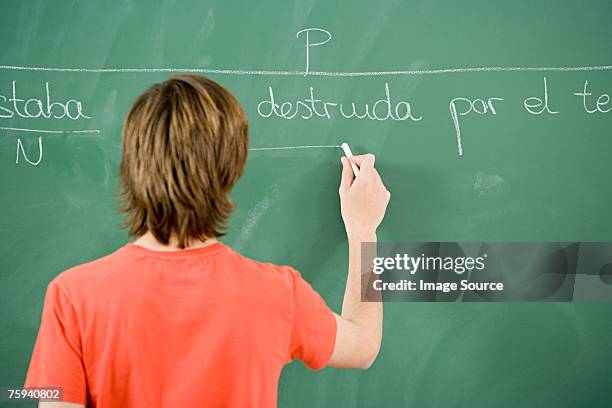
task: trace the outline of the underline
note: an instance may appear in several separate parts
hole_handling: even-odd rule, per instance
[[[171,67],[163,68],[92,68],[24,66],[0,65],[0,70],[25,71],[88,73],[192,73],[253,76],[305,76],[328,77],[366,77],[389,76],[432,75],[489,72],[573,72],[596,71],[612,71],[612,65],[590,66],[542,67],[490,67],[486,66],[478,67],[406,70],[345,72],[339,71],[314,71],[284,70],[254,70],[236,69],[192,68],[175,68]]]
[[[258,151],[279,150],[284,150],[303,149],[307,149],[330,148],[341,148],[341,145],[301,145],[299,146],[292,146],[270,147],[262,147],[250,148],[247,150],[254,151]]]
[[[100,133],[100,130],[96,129],[78,130],[58,130],[36,129],[23,128],[5,127],[0,127],[0,130],[18,131],[22,132],[43,133],[57,134],[76,133]],[[329,148],[339,148],[342,146],[336,145],[302,145],[298,146],[291,146],[269,147],[262,147],[250,148],[247,150],[254,151],[286,150],[299,149],[306,149]]]
[[[43,133],[57,134],[74,133],[100,133],[99,129],[75,130],[58,130],[36,129],[24,128],[4,127],[0,127],[0,130],[4,130],[24,132]]]

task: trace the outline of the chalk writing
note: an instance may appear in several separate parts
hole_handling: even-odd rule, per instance
[[[551,111],[549,107],[549,101],[547,81],[546,77],[543,78],[544,86],[544,100],[537,97],[530,97],[525,99],[523,103],[526,110],[530,113],[535,115],[539,115],[543,113],[556,114],[560,112],[556,111]]]
[[[574,93],[574,95],[582,97],[583,101],[583,105],[585,112],[590,114],[598,112],[601,113],[606,113],[612,111],[612,106],[608,108],[604,108],[610,104],[610,98],[608,94],[602,94],[597,98],[595,108],[590,110],[587,105],[587,100],[588,98],[590,103],[590,97],[593,93],[588,92],[588,81],[585,80],[583,91],[578,93]]]
[[[310,48],[323,45],[330,41],[332,37],[331,33],[326,30],[318,28],[309,28],[298,31],[296,35],[299,38],[302,33],[305,37],[305,45],[304,43],[305,51],[305,67],[304,76],[308,76],[310,69]],[[324,38],[324,39],[318,42],[311,42],[310,33],[322,33]]]
[[[28,99],[18,98],[17,85],[17,81],[12,81],[12,93],[9,98],[0,94],[0,119],[4,119],[16,117],[25,118],[37,118],[42,117],[48,119],[60,119],[67,118],[72,120],[87,119],[91,119],[91,117],[84,114],[82,104],[79,100],[71,99],[65,102],[52,101],[49,82],[45,82],[45,95],[42,99],[36,98],[32,98]]]
[[[163,73],[186,72],[206,74],[260,76],[349,77],[375,77],[462,74],[503,72],[510,73],[535,72],[591,72],[612,71],[612,65],[572,66],[505,66],[449,67],[422,69],[402,69],[378,71],[312,71],[314,55],[323,56],[324,46],[332,42],[332,33],[324,28],[310,27],[298,31],[295,36],[304,46],[304,70],[266,70],[189,67],[102,67],[98,68],[74,67],[51,67],[8,65],[0,65],[0,70],[16,71],[82,73]],[[383,82],[381,86],[384,96],[365,102],[320,97],[313,86],[307,87],[306,96],[301,98],[280,98],[281,93],[277,87],[266,86],[263,97],[256,101],[258,117],[266,119],[301,120],[323,120],[350,119],[380,121],[420,122],[424,116],[414,96],[409,100],[392,92],[388,82]],[[52,100],[50,83],[45,81],[44,98],[25,98],[17,91],[17,82],[13,80],[11,95],[0,95],[0,119],[24,118],[67,119],[73,120],[90,119],[79,100],[73,99],[63,102]],[[510,100],[502,104],[508,98],[499,95],[474,97],[454,96],[447,98],[450,115],[449,129],[453,129],[459,158],[464,155],[462,124],[463,118],[474,115],[498,116],[499,110],[515,103]],[[521,97],[522,107],[527,114],[536,116],[557,115],[548,78],[544,75],[542,92],[536,96]],[[582,90],[572,94],[582,100],[582,107],[587,114],[607,113],[612,111],[612,102],[608,93],[593,93],[590,89],[588,80],[584,80]],[[74,130],[50,130],[0,126],[0,130],[48,133],[100,133],[98,129]],[[255,151],[267,151],[330,147],[336,146],[305,145],[301,146],[280,146],[256,147],[249,149]],[[31,162],[25,154],[20,139],[16,149],[27,161]],[[38,163],[42,157],[42,143],[41,148]]]
[[[33,161],[28,158],[23,146],[21,139],[17,139],[17,146],[16,159],[15,163],[19,165],[20,152],[26,162],[32,165],[37,166],[40,164],[43,158],[43,152],[42,137],[38,137],[38,143],[39,153],[37,161]]]
[[[355,102],[346,102],[326,101],[315,97],[315,91],[313,87],[309,87],[309,96],[303,99],[292,102],[286,101],[278,104],[272,86],[268,86],[268,98],[259,102],[257,109],[259,116],[266,118],[274,116],[286,119],[292,119],[296,118],[306,120],[316,117],[328,119],[332,119],[339,116],[348,119],[355,118],[382,121],[388,120],[403,121],[420,121],[423,116],[413,114],[410,102],[403,100],[392,102],[391,94],[388,83],[384,83],[385,96],[372,104],[366,103],[358,106]]]
[[[476,99],[472,100],[462,97],[452,98],[449,104],[449,108],[454,126],[456,135],[458,153],[459,157],[463,155],[463,150],[459,120],[458,116],[464,116],[473,112],[477,114],[483,115],[489,112],[495,116],[496,112],[494,102],[504,100],[503,98],[495,97],[489,97],[486,102],[482,99]],[[464,107],[458,113],[457,108],[458,104]]]
[[[83,110],[83,105],[81,101],[74,99],[70,99],[66,101],[59,101],[52,98],[51,87],[48,81],[44,83],[44,95],[39,98],[24,98],[18,90],[17,81],[11,81],[11,95],[0,94],[0,119],[45,119],[58,121],[67,119],[73,121],[92,119]],[[59,130],[9,126],[0,126],[0,130],[11,132],[37,133],[41,134],[100,133],[100,129],[70,130]],[[17,139],[16,146],[16,156],[15,163],[19,165],[21,156],[28,163],[35,166],[39,165],[43,158],[43,146],[42,137],[38,138],[39,153],[36,161],[30,159],[26,153],[21,139]]]

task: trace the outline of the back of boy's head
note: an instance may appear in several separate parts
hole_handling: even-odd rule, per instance
[[[129,228],[130,235],[139,236],[150,231],[160,243],[169,244],[171,236],[176,238],[179,247],[183,248],[195,240],[203,240],[222,236],[231,211],[234,207],[229,196],[230,191],[242,174],[248,151],[248,120],[237,99],[221,85],[203,76],[181,75],[151,87],[135,101],[126,118],[123,133],[123,154],[120,167],[121,199],[121,208],[126,216],[124,224]]]

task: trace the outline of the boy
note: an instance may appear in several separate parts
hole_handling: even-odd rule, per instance
[[[222,233],[233,206],[228,194],[242,173],[248,150],[248,120],[237,99],[220,85],[203,76],[182,75],[151,87],[135,101],[126,118],[123,136],[123,154],[120,170],[122,207],[130,234],[138,238],[110,255],[63,272],[48,285],[39,333],[28,371],[26,387],[62,387],[64,402],[40,402],[43,407],[205,407],[275,407],[278,382],[282,367],[296,357],[315,370],[325,366],[364,369],[370,366],[378,353],[382,334],[382,303],[360,302],[360,242],[376,242],[376,230],[384,215],[390,196],[374,167],[374,156],[367,155],[350,158],[361,170],[355,179],[347,158],[342,158],[341,209],[349,243],[349,270],[341,315],[336,315],[295,269],[248,260],[216,240]]]

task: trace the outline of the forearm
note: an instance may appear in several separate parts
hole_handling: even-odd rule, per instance
[[[362,260],[370,268],[372,264],[372,258],[376,256],[375,248],[371,247],[362,255],[362,242],[375,244],[378,240],[374,232],[369,234],[349,235],[349,261],[348,274],[342,308],[342,317],[356,325],[355,329],[358,333],[360,347],[365,347],[373,354],[372,359],[376,356],[380,347],[382,336],[383,304],[381,300],[368,296],[368,301],[362,301],[362,284],[366,285],[371,279],[372,271],[362,275],[361,266]]]

